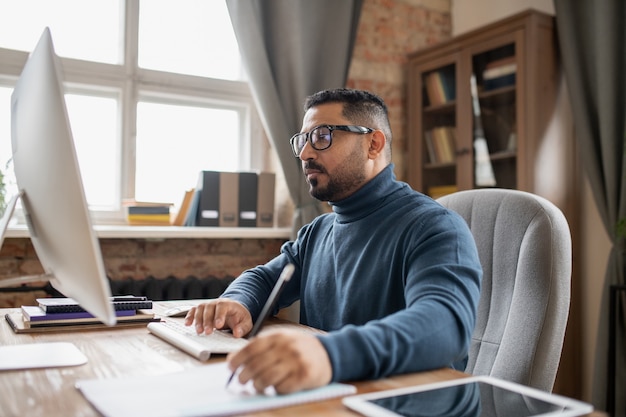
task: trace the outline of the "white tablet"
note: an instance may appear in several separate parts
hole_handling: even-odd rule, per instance
[[[592,412],[593,408],[590,404],[488,376],[473,376],[466,378],[377,392],[346,397],[342,400],[345,406],[368,417],[436,417],[494,417],[581,416]]]

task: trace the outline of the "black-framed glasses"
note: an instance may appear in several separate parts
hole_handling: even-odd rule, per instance
[[[308,141],[315,150],[325,150],[331,146],[333,137],[333,131],[338,130],[361,134],[373,133],[374,129],[362,126],[352,125],[321,125],[314,128],[310,132],[298,133],[291,137],[290,142],[293,153],[298,158],[308,139]]]

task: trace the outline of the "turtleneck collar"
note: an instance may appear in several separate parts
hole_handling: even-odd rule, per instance
[[[379,206],[385,202],[387,196],[395,190],[402,187],[401,183],[396,181],[393,164],[389,164],[377,175],[352,195],[342,200],[329,203],[337,217],[337,221],[342,223],[357,220],[366,216],[378,209]]]

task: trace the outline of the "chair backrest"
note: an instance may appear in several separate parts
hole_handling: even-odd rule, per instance
[[[475,239],[484,273],[475,329],[473,333],[466,372],[477,375],[490,375],[551,392],[553,387],[560,359],[569,311],[572,261],[571,237],[568,224],[562,212],[548,200],[530,193],[505,189],[478,189],[457,192],[437,199],[441,204],[460,214],[467,222]]]

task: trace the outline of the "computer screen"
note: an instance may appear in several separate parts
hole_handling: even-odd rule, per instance
[[[65,103],[61,62],[55,53],[50,30],[46,28],[28,59],[11,96],[11,137],[15,177],[32,243],[51,285],[67,297],[73,298],[86,310],[107,324],[112,325],[116,322],[114,311],[110,301],[111,291],[106,276],[99,243],[93,229],[84,191]]]

